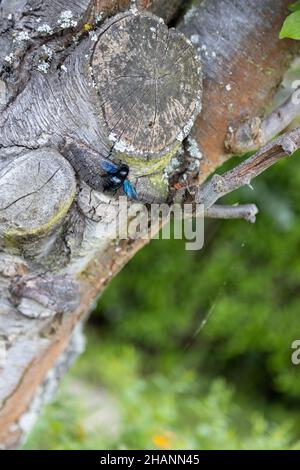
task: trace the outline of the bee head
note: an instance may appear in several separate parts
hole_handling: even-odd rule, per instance
[[[118,174],[122,179],[126,179],[128,175],[129,171],[129,167],[127,165],[123,164],[122,164],[119,169]]]

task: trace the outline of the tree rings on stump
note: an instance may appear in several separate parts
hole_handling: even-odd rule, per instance
[[[13,242],[21,239],[25,241],[38,239],[50,233],[61,224],[68,212],[76,194],[76,179],[71,165],[54,149],[47,148],[31,151],[17,158],[0,172],[0,238]]]
[[[161,19],[149,14],[136,14],[129,13],[119,15],[109,22],[101,32],[92,57],[92,70],[94,83],[100,97],[101,113],[107,133],[114,146],[114,150],[122,154],[144,157],[148,159],[155,158],[171,152],[188,135],[201,106],[201,98],[202,84],[201,67],[191,43],[180,33],[173,29],[168,29]]]

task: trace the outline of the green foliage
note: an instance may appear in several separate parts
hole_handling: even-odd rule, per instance
[[[76,364],[56,402],[49,407],[28,442],[25,448],[69,448],[128,449],[159,448],[218,449],[285,449],[299,448],[300,368],[291,364],[291,343],[300,337],[299,317],[300,307],[300,201],[298,196],[300,184],[300,161],[293,157],[282,162],[254,182],[254,190],[242,190],[228,198],[227,203],[256,201],[261,209],[256,225],[250,225],[243,221],[207,222],[205,249],[200,252],[186,252],[182,241],[154,241],[137,255],[109,286],[91,319],[87,351]]]
[[[232,386],[219,377],[209,381],[197,373],[197,369],[186,367],[184,357],[167,370],[163,364],[161,369],[158,362],[155,370],[145,373],[143,363],[147,356],[130,344],[118,344],[105,340],[99,344],[98,336],[90,332],[90,343],[86,354],[81,359],[76,369],[76,383],[73,378],[68,379],[57,400],[49,407],[45,416],[40,421],[24,449],[145,449],[271,449],[298,448],[299,444],[292,438],[292,421],[274,410],[272,418],[265,416],[262,406],[258,402],[251,408],[247,400],[237,396]],[[113,413],[116,409],[120,413],[121,422],[117,433],[112,432],[111,428],[115,426]],[[104,396],[98,393],[95,401],[90,387],[92,383],[95,395],[99,389],[99,384],[107,390],[108,395]],[[79,379],[82,384],[89,383],[89,387],[78,387]],[[114,404],[109,404],[109,396],[114,396]]]
[[[289,6],[289,10],[293,13],[287,17],[284,23],[280,32],[280,39],[287,38],[299,40],[300,38],[300,0],[297,0],[297,1]]]
[[[293,13],[288,16],[284,22],[284,23],[280,32],[280,39],[287,38],[299,40],[300,38],[300,4],[298,1],[294,8]]]
[[[300,10],[300,0],[297,0],[297,1],[289,6],[289,10],[292,12],[294,12]]]

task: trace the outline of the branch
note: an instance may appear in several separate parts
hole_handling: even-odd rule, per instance
[[[258,117],[252,118],[241,124],[236,128],[230,126],[227,137],[226,138],[225,145],[228,151],[235,154],[241,154],[256,150],[267,143],[278,134],[287,128],[300,113],[300,103],[299,94],[300,88],[298,88],[287,98],[285,102],[278,107],[268,116],[262,120]]]
[[[248,222],[255,223],[258,210],[257,206],[255,204],[237,205],[238,206],[220,205],[215,204],[209,208],[205,212],[205,216],[209,218],[218,219],[227,219],[225,220],[234,219],[244,219]]]
[[[107,127],[115,127],[124,140],[115,150],[126,159],[139,193],[162,197],[168,196],[168,185],[163,179],[166,163],[182,138],[188,134],[192,120],[186,124],[184,114],[194,117],[195,100],[195,82],[185,78],[190,72],[195,57],[190,45],[174,31],[168,32],[161,22],[155,19],[142,38],[138,34],[139,28],[129,28],[128,34],[110,19],[109,26],[120,30],[120,41],[113,50],[109,29],[94,20],[104,11],[103,19],[128,7],[128,0],[29,1],[23,2],[2,2],[0,63],[4,65],[0,79],[0,177],[7,182],[1,194],[13,196],[12,189],[20,196],[28,194],[21,191],[28,181],[36,194],[16,201],[12,196],[5,207],[3,238],[4,251],[0,252],[0,337],[4,342],[7,357],[0,374],[0,443],[5,448],[16,447],[28,429],[24,427],[26,416],[48,376],[68,348],[74,330],[92,307],[95,300],[110,281],[147,241],[140,239],[113,240],[107,234],[115,223],[117,199],[92,189],[85,181],[92,185],[100,182],[99,153],[105,158],[112,145]],[[256,0],[211,0],[197,5],[187,15],[179,28],[195,45],[198,58],[202,59],[204,80],[203,111],[194,128],[192,135],[202,153],[200,181],[205,181],[225,158],[224,141],[228,127],[233,122],[240,122],[244,115],[256,116],[268,105],[292,58],[296,42],[278,40],[278,31],[286,15],[286,7],[291,0],[264,0],[258,10]],[[10,167],[11,163],[21,166],[23,156],[34,149],[40,152],[46,145],[48,153],[58,152],[57,160],[69,165],[60,155],[67,156],[77,174],[62,180],[59,192],[57,180],[49,180],[48,193],[53,199],[49,213],[44,193],[27,166],[17,172]],[[113,82],[103,66],[107,58],[97,46],[100,41],[110,54],[122,56],[120,76],[116,74],[118,57],[109,64],[116,73]],[[179,5],[178,0],[140,0],[139,5],[167,12],[170,4]],[[141,65],[147,73],[137,95],[127,72],[132,67],[135,73]],[[131,37],[141,53],[140,61],[125,52]],[[35,209],[42,224],[31,231],[31,220],[25,216]],[[157,75],[166,54],[168,58],[166,75]],[[151,134],[151,129],[155,129],[151,138],[152,155],[143,146]],[[115,91],[109,108],[106,98],[113,86]],[[10,10],[17,3],[20,10],[24,2],[27,12]],[[127,155],[126,144],[132,144],[135,151]],[[116,89],[117,77],[124,79],[123,85]],[[11,229],[23,229],[24,239]],[[24,201],[28,202],[29,210],[22,210]],[[156,30],[162,35],[155,44]],[[126,108],[119,113],[119,106],[124,102]],[[6,169],[10,169],[11,178],[7,181]],[[154,111],[159,108],[165,121]],[[157,91],[164,95],[157,101]],[[169,107],[170,92],[173,99]],[[77,182],[77,192],[72,190]],[[146,68],[151,61],[151,70]],[[71,304],[78,299],[78,305]]]
[[[204,79],[202,112],[193,129],[191,137],[196,141],[203,156],[199,178],[199,183],[204,182],[211,173],[220,165],[232,156],[224,146],[229,127],[245,121],[245,117],[260,116],[269,106],[287,68],[299,50],[299,41],[279,40],[279,32],[285,18],[290,0],[265,0],[259,3],[255,1],[210,0],[209,2],[196,2],[190,14],[188,14],[178,28],[193,42],[202,61]]]
[[[47,39],[46,51],[36,43],[37,60],[31,63],[32,69],[26,69],[30,80],[22,82],[24,93],[18,93],[18,87],[12,89],[14,98],[7,101],[0,115],[0,345],[4,363],[0,362],[0,447],[15,447],[26,432],[24,421],[43,383],[67,349],[75,327],[88,312],[99,294],[112,278],[147,241],[125,237],[115,230],[120,209],[118,198],[102,192],[106,183],[120,185],[115,170],[120,160],[128,165],[126,183],[132,180],[140,197],[165,200],[168,194],[168,181],[161,179],[164,168],[190,130],[199,111],[202,86],[200,64],[191,45],[182,34],[173,29],[169,30],[161,19],[152,15],[125,12],[113,17],[90,34],[81,35],[77,45],[63,51],[56,49],[57,42],[69,35],[57,23],[57,18],[64,19],[67,30],[77,26],[78,17],[72,10],[60,13],[66,5],[57,1],[54,6],[56,15],[50,9],[45,36],[52,23],[60,31],[57,38],[53,28]],[[47,2],[40,1],[41,11],[46,12]],[[35,29],[30,29],[30,40],[34,40]],[[16,60],[14,72],[21,76]],[[112,165],[112,177],[107,173]],[[104,162],[110,167],[106,173]],[[35,52],[33,46],[27,54]]]
[[[252,180],[280,160],[293,154],[300,146],[300,127],[292,131],[284,134],[262,148],[254,155],[243,162],[232,170],[222,175],[215,175],[206,183],[195,191],[195,202],[204,204],[205,208],[209,208],[215,204],[215,202],[225,195],[246,185],[250,185]]]

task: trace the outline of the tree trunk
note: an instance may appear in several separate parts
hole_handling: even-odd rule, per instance
[[[15,448],[26,435],[40,408],[52,395],[60,379],[83,347],[82,324],[103,289],[128,261],[147,241],[131,233],[131,238],[113,237],[119,200],[105,189],[114,182],[105,170],[107,162],[121,162],[128,166],[127,188],[135,188],[140,202],[171,202],[173,194],[170,175],[165,178],[165,169],[173,158],[185,150],[188,158],[197,151],[201,156],[198,183],[202,183],[229,155],[224,144],[229,128],[252,116],[261,116],[267,107],[295,53],[295,44],[290,41],[279,41],[278,34],[291,0],[244,0],[214,0],[199,2],[179,21],[177,30],[169,29],[155,14],[161,15],[167,23],[176,21],[184,3],[179,0],[139,0],[136,4],[127,0],[82,0],[78,1],[20,0],[1,0],[0,5],[0,315],[0,442],[3,448]]]

